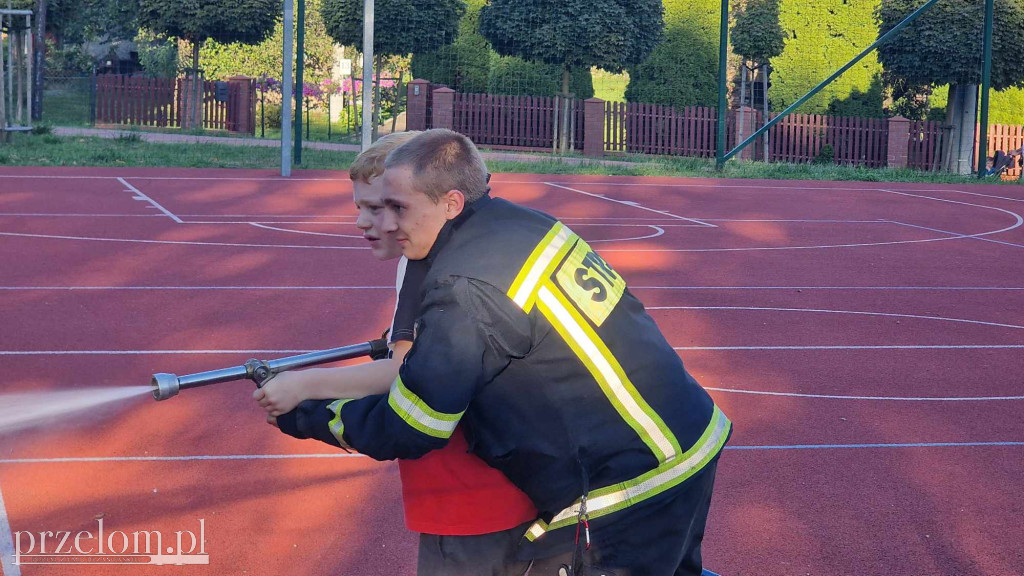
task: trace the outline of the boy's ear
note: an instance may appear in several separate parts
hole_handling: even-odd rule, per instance
[[[456,218],[463,211],[465,204],[465,196],[460,190],[450,190],[445,195],[442,200],[445,204],[445,211],[446,219],[450,220]]]

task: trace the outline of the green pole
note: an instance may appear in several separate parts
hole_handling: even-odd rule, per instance
[[[720,171],[725,164],[726,129],[727,99],[727,83],[728,79],[727,68],[728,46],[728,17],[729,9],[728,0],[721,0],[721,11],[719,57],[719,94],[717,118],[716,167]]]
[[[980,134],[978,142],[977,174],[979,179],[985,177],[988,148],[989,91],[990,93],[991,75],[992,44],[994,13],[994,0],[986,0],[984,39],[984,56],[981,93],[981,103]]]
[[[878,46],[886,41],[901,30],[934,4],[937,0],[928,0],[927,2],[908,16],[896,26],[879,38],[859,54],[817,86],[784,110],[777,116],[752,134],[724,156],[723,163],[737,154],[744,148],[759,137],[805,102],[812,97],[871,52]]]
[[[295,164],[301,164],[302,130],[303,95],[304,33],[305,9],[305,0],[297,0],[297,7],[296,66],[295,107],[296,113],[294,121],[295,125],[294,131],[295,135],[293,154]]]

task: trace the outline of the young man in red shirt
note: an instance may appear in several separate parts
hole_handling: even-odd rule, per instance
[[[423,576],[523,575],[530,564],[516,559],[516,551],[525,531],[538,515],[533,503],[502,474],[472,454],[461,427],[451,437],[446,447],[414,460],[399,460],[406,524],[409,529],[421,533],[417,573]],[[317,438],[334,445],[340,445],[332,430],[311,430],[304,426],[304,414],[325,410],[339,410],[345,399],[387,393],[414,338],[414,325],[419,308],[420,285],[427,271],[426,263],[400,258],[396,284],[398,298],[389,338],[390,358],[359,365],[281,373],[253,394],[255,399],[268,413],[268,420],[290,435],[302,438]],[[401,249],[392,234],[383,232],[379,223],[385,209],[381,199],[384,164],[387,154],[419,133],[409,132],[386,136],[362,153],[350,167],[354,200],[359,211],[357,223],[377,259],[388,260],[401,257]]]

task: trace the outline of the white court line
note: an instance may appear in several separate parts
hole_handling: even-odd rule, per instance
[[[1024,326],[966,319],[908,314],[822,309],[785,308],[769,307],[742,307],[720,306],[663,306],[659,307],[647,307],[646,310],[727,310],[760,311],[801,312],[858,315],[905,318],[946,321],[951,322],[1020,329],[1024,329]]]
[[[780,345],[776,346],[682,346],[672,348],[678,351],[747,351],[770,350],[776,351],[795,350],[964,350],[987,349],[1024,349],[1024,345],[839,345],[801,346],[797,345],[791,346]]]
[[[0,356],[65,356],[88,355],[181,355],[204,354],[235,354],[239,355],[274,354],[303,354],[318,351],[314,349],[251,350],[221,350],[201,349],[199,350],[0,350]]]
[[[6,509],[3,498],[2,490],[0,490],[0,569],[4,576],[21,576],[20,567],[13,563],[15,552],[12,532],[10,526]]]
[[[770,396],[822,399],[857,400],[888,401],[930,401],[953,402],[986,401],[1024,400],[1024,396],[998,396],[976,397],[895,397],[812,394],[779,392],[711,387],[704,386],[705,390],[730,393]]]
[[[666,232],[662,227],[651,225],[614,225],[617,226],[645,226],[656,230],[653,234],[642,236],[623,238],[602,239],[594,240],[588,240],[589,244],[607,242],[622,242],[646,239],[657,237],[662,235]]]
[[[330,453],[328,454],[266,454],[244,455],[223,455],[116,457],[72,457],[0,459],[0,464],[83,463],[157,462],[265,460],[288,459],[346,459],[353,458],[360,459],[369,457],[356,453]],[[832,449],[855,448],[911,448],[1024,446],[1024,441],[991,441],[987,442],[955,442],[907,443],[840,444],[770,445],[727,445],[724,450],[768,450],[791,449]]]
[[[631,291],[642,290],[686,290],[691,291],[714,290],[820,290],[925,291],[1024,291],[1024,287],[966,286],[627,286]],[[393,290],[395,286],[383,285],[365,285],[361,286],[347,285],[332,285],[328,286],[0,286],[0,290],[78,291],[89,290],[183,290],[187,291],[218,290]]]
[[[1011,201],[1018,202],[1024,202],[1024,199],[1015,198],[985,194],[960,190],[928,190],[931,192],[945,191],[978,196],[991,198]]]
[[[369,246],[323,246],[256,244],[179,241],[159,240],[106,238],[58,235],[0,232],[0,236],[53,239],[132,243],[176,245],[211,246],[228,247],[265,248],[310,249],[345,250],[369,250]]]
[[[107,213],[87,214],[46,213],[0,213],[0,217],[89,217],[124,217],[128,218],[141,217],[163,217],[163,215],[151,214],[111,214]]]
[[[891,223],[903,226],[930,231],[935,232],[949,234],[960,234],[958,233],[922,226],[896,221],[890,221]],[[1024,248],[1024,245],[1018,244],[987,238],[966,236],[961,236],[964,237],[1008,246]]]
[[[302,234],[333,237],[363,239],[363,235],[354,235],[340,234],[316,232],[279,228],[254,222],[249,222],[249,224],[255,227],[269,230],[290,233]]]
[[[624,201],[606,197],[602,195],[587,192],[573,188],[549,182],[544,182],[544,184],[555,187],[611,202],[667,216],[681,220],[693,222],[708,227],[716,227],[715,225],[706,223],[696,219],[679,216],[666,211],[657,210],[643,206],[638,203],[630,201]]]
[[[181,219],[132,185],[127,182],[124,178],[118,177],[117,180],[136,194],[179,224],[184,223]]]

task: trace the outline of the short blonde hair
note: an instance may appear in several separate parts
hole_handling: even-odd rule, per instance
[[[450,190],[459,190],[465,197],[467,202],[472,202],[484,196],[489,189],[487,185],[489,175],[481,155],[471,140],[464,135],[445,129],[432,129],[424,132],[392,151],[386,158],[385,167],[389,169],[396,167],[410,167],[417,190],[425,194],[436,203]]]
[[[359,154],[350,166],[349,171],[351,181],[359,181],[369,184],[370,180],[383,174],[385,167],[385,160],[391,151],[411,140],[423,132],[417,131],[407,131],[394,133],[381,137],[366,150]]]

